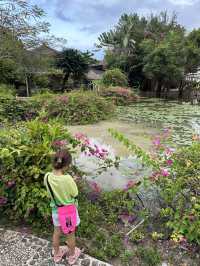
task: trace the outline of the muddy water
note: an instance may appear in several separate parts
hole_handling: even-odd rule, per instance
[[[148,151],[151,145],[151,140],[152,136],[158,133],[158,129],[155,129],[141,124],[137,124],[133,122],[129,123],[115,120],[116,121],[104,121],[96,124],[90,125],[76,126],[72,126],[68,127],[69,131],[73,134],[77,133],[81,133],[80,132],[85,134],[89,137],[94,138],[107,145],[111,146],[113,150],[114,150],[116,155],[120,156],[125,157],[130,154],[128,150],[120,143],[112,137],[108,130],[110,128],[114,129],[123,134],[130,140],[145,150]]]
[[[151,145],[152,136],[159,132],[157,130],[140,124],[128,123],[120,121],[105,121],[94,125],[78,126],[72,126],[68,128],[72,134],[81,133],[85,134],[89,137],[91,141],[95,141],[98,146],[104,145],[104,148],[109,151],[109,154],[120,156],[119,168],[111,167],[99,174],[98,172],[99,164],[99,160],[92,157],[88,157],[83,153],[78,155],[74,162],[79,168],[86,173],[85,176],[87,180],[94,181],[104,190],[108,191],[116,189],[124,189],[129,181],[134,180],[140,180],[150,175],[151,173],[151,169],[145,167],[139,159],[135,156],[130,154],[130,152],[120,143],[111,136],[108,130],[110,128],[114,129],[123,134],[137,145],[148,151]]]

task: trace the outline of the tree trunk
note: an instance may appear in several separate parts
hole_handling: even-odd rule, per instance
[[[182,79],[179,85],[178,99],[181,101],[183,100],[183,91],[184,85]]]
[[[159,81],[157,82],[156,91],[156,97],[159,98],[161,97],[162,85],[163,84]]]
[[[170,89],[169,84],[166,84],[164,87],[164,99],[167,100],[168,98]]]

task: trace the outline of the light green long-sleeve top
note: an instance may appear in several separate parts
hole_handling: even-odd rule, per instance
[[[57,208],[54,201],[51,196],[51,194],[47,185],[47,177],[48,175],[48,180],[52,190],[53,190],[55,200],[58,205],[65,205],[75,203],[75,197],[77,197],[78,193],[78,189],[76,184],[71,175],[67,174],[65,175],[57,176],[52,173],[47,173],[44,178],[44,185],[46,186],[48,193],[49,194],[51,198],[51,201],[50,206],[52,207],[53,211],[55,210],[56,212]]]

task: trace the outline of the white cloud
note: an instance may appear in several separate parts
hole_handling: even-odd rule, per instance
[[[198,1],[199,0],[168,0],[169,2],[175,5],[184,6],[191,6],[195,5]]]

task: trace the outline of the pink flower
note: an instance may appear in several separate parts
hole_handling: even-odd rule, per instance
[[[165,177],[169,176],[170,174],[168,170],[166,169],[161,169],[161,175]]]
[[[136,186],[137,182],[133,180],[131,180],[126,184],[125,191],[126,191]]]
[[[166,156],[172,156],[174,152],[174,149],[170,148],[166,148],[164,153],[165,153]]]
[[[56,148],[65,146],[67,143],[67,141],[65,140],[55,140],[52,144],[52,146]]]
[[[0,196],[0,205],[5,205],[7,202],[7,198],[2,196]]]
[[[161,141],[159,137],[158,137],[153,140],[153,144],[156,146],[160,146],[161,145]]]
[[[12,181],[8,181],[6,184],[7,188],[10,188],[14,186],[15,185],[15,181],[14,180]]]
[[[86,136],[82,133],[76,133],[75,136],[76,139],[81,140],[85,138]]]
[[[152,182],[153,180],[153,182],[158,180],[160,175],[160,173],[158,172],[154,172],[149,178]]]
[[[95,182],[91,182],[91,185],[90,183],[92,190],[93,188],[94,192],[99,193],[102,191],[99,185]]]
[[[170,159],[169,158],[166,162],[168,166],[171,166],[173,163],[174,162]]]

